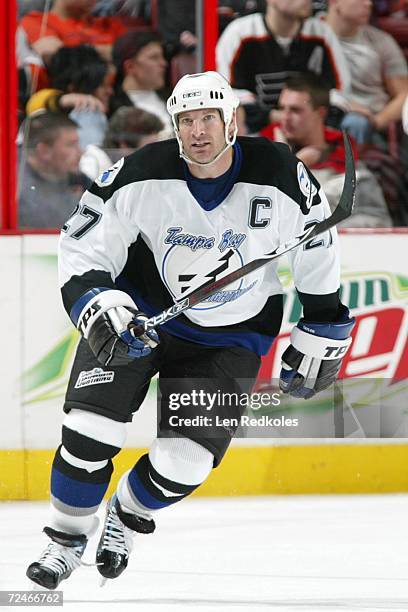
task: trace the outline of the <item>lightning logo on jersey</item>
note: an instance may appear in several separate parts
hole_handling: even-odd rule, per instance
[[[120,171],[124,163],[124,158],[122,158],[111,167],[103,172],[94,182],[100,187],[105,187],[111,185]]]
[[[232,229],[225,230],[218,242],[217,247],[221,254],[215,250],[215,237],[196,236],[188,233],[180,233],[181,228],[168,228],[168,234],[164,242],[172,245],[165,255],[162,268],[164,281],[172,294],[177,299],[189,294],[209,282],[213,282],[243,265],[244,261],[238,247],[246,240],[246,234],[235,234]],[[200,310],[216,308],[228,302],[236,300],[254,286],[257,281],[250,283],[244,279],[240,279],[230,285],[226,291],[220,291],[200,305],[192,309]],[[183,247],[187,246],[190,252],[193,251],[194,255],[187,258],[187,251]],[[205,254],[199,249],[205,249]]]

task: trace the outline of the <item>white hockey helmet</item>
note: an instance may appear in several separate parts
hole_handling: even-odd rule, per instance
[[[172,118],[175,134],[179,145],[180,155],[187,162],[202,165],[209,165],[215,162],[235,142],[237,133],[237,125],[230,136],[230,128],[233,120],[234,112],[239,105],[239,101],[226,79],[215,71],[208,71],[203,73],[187,74],[179,80],[167,102],[167,109]],[[208,108],[215,108],[221,111],[225,127],[225,146],[212,162],[203,163],[195,162],[185,155],[178,127],[178,115],[184,111],[198,110]]]

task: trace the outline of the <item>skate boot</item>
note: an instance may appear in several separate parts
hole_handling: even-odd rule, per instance
[[[81,565],[81,558],[84,552],[88,540],[85,535],[73,535],[57,531],[49,527],[45,527],[43,531],[51,538],[52,542],[50,542],[38,561],[31,563],[26,572],[26,575],[30,580],[44,588],[49,589],[55,589],[62,580],[66,579],[71,575],[72,571]]]
[[[155,530],[155,525],[154,521],[145,519],[124,511],[115,495],[109,501],[107,505],[105,522],[103,528],[96,555],[96,563],[98,570],[103,577],[101,585],[105,584],[106,580],[116,578],[124,571],[127,566],[129,557],[133,547],[133,538],[136,532],[141,533],[151,533]]]

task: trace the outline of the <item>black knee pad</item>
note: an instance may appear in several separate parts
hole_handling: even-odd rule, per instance
[[[87,461],[101,461],[111,459],[120,452],[121,448],[107,444],[84,435],[63,425],[62,428],[62,443],[67,451],[79,459]]]
[[[103,484],[109,482],[110,479],[113,472],[113,466],[111,458],[106,460],[106,465],[94,471],[90,472],[80,467],[77,467],[65,460],[61,454],[62,444],[57,450],[53,462],[53,469],[69,478],[78,482],[82,482],[96,484]]]

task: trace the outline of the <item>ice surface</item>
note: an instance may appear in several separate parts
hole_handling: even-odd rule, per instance
[[[408,495],[258,497],[189,499],[158,514],[156,534],[137,536],[129,567],[121,577],[99,588],[99,575],[94,567],[81,567],[63,584],[65,610],[79,612],[209,612],[266,611],[280,612],[297,611],[408,611],[408,605]],[[47,522],[47,504],[40,502],[1,502],[0,507],[0,590],[29,589],[25,573],[26,566],[37,558],[49,540],[40,530]],[[84,557],[86,562],[93,562],[97,539],[95,535]]]

